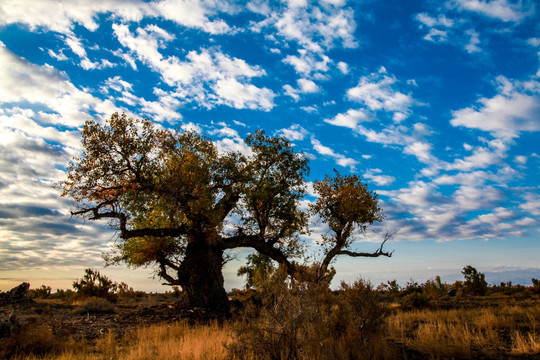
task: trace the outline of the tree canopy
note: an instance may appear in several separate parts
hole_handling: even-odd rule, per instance
[[[77,208],[72,214],[95,220],[106,219],[118,231],[120,240],[108,258],[109,262],[124,262],[132,266],[154,266],[158,276],[170,285],[180,285],[193,305],[218,308],[226,306],[227,300],[223,285],[224,250],[243,247],[251,248],[283,265],[291,275],[297,269],[293,259],[301,253],[300,235],[308,231],[309,212],[301,210],[300,203],[306,193],[306,177],[309,172],[308,161],[302,154],[296,153],[285,138],[268,136],[260,129],[246,138],[249,154],[234,152],[220,152],[209,138],[194,132],[181,132],[162,129],[147,119],[139,120],[115,113],[102,124],[92,121],[86,122],[82,134],[83,154],[70,165],[67,178],[61,185],[63,195],[76,200]],[[323,238],[329,249],[322,264],[323,273],[336,255],[368,256],[392,255],[379,249],[376,253],[355,253],[349,250],[353,228],[364,232],[371,223],[384,219],[377,198],[357,176],[337,176],[314,183],[320,198],[311,208],[326,223],[334,234]]]

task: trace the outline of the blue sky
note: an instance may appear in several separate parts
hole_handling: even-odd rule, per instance
[[[246,151],[245,136],[260,128],[273,135],[286,137],[311,160],[310,183],[336,170],[359,175],[379,194],[387,219],[365,237],[358,237],[357,249],[374,250],[385,229],[400,229],[394,241],[387,246],[396,251],[391,259],[340,259],[336,264],[338,281],[366,277],[376,283],[392,279],[424,281],[438,274],[447,282],[461,278],[460,271],[468,263],[486,273],[488,281],[530,282],[531,276],[540,277],[540,30],[540,5],[533,0],[361,1],[329,0],[254,1],[170,0],[142,1],[112,0],[87,1],[3,0],[0,4],[0,289],[5,290],[23,280],[65,288],[88,267],[98,268],[114,279],[144,290],[163,290],[148,269],[104,268],[101,257],[115,237],[107,225],[69,218],[70,203],[51,186],[65,177],[66,164],[81,153],[80,130],[86,119],[101,121],[117,111],[148,118],[165,127],[191,129],[208,134],[221,150]],[[240,287],[243,281],[234,275],[246,252],[239,251],[225,269],[227,287]],[[318,223],[308,243],[326,230]],[[308,195],[303,205],[314,199]]]

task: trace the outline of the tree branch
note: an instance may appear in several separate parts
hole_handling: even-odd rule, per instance
[[[88,213],[92,214],[89,220],[98,220],[104,218],[115,218],[119,220],[120,237],[125,240],[132,238],[144,236],[148,236],[163,237],[168,236],[173,237],[177,237],[186,233],[185,227],[181,226],[173,228],[144,228],[131,230],[127,228],[127,217],[124,213],[117,211],[100,212],[100,209],[108,205],[113,205],[113,202],[104,202],[95,207],[81,210],[75,212],[71,212],[72,215],[83,215]]]
[[[246,247],[255,249],[258,252],[271,258],[280,264],[285,265],[289,274],[292,275],[296,272],[296,266],[290,262],[286,255],[280,249],[273,246],[274,242],[266,242],[259,234],[255,235],[249,235],[241,234],[239,235],[223,239],[223,249],[229,249],[241,247]]]
[[[394,237],[398,230],[395,230],[391,232],[387,231],[385,237],[380,246],[375,252],[356,252],[342,249],[344,242],[339,235],[334,247],[328,252],[320,266],[319,265],[318,276],[319,278],[325,274],[331,261],[338,255],[347,255],[353,257],[377,257],[382,256],[391,257],[394,251],[388,252],[384,251],[383,248],[386,242]]]

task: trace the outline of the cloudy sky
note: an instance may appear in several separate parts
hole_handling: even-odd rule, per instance
[[[392,279],[424,281],[438,274],[449,282],[461,278],[460,270],[469,263],[487,274],[488,281],[530,282],[531,276],[540,277],[540,5],[535,0],[410,0],[229,1],[211,0],[1,0],[0,5],[0,290],[5,290],[25,279],[35,287],[46,284],[67,289],[86,267],[98,268],[114,279],[144,290],[163,290],[148,269],[103,268],[102,254],[114,239],[114,233],[103,224],[69,218],[70,203],[52,186],[64,178],[68,162],[81,153],[80,130],[86,119],[101,121],[117,111],[151,119],[165,127],[191,129],[208,134],[222,150],[243,150],[246,135],[260,128],[271,134],[286,137],[311,160],[311,182],[335,170],[360,175],[379,194],[387,219],[366,238],[358,238],[357,250],[374,250],[384,229],[400,229],[394,241],[387,247],[396,251],[391,259],[340,259],[336,264],[339,279],[352,280],[362,275],[376,283]],[[243,252],[225,268],[227,287],[241,287],[242,280],[235,277]]]

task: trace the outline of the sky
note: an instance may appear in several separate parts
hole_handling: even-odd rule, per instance
[[[80,132],[85,120],[103,121],[116,111],[138,118],[149,118],[164,128],[192,130],[207,134],[222,151],[246,151],[245,137],[257,129],[289,139],[310,161],[309,185],[336,170],[343,174],[357,174],[378,194],[386,219],[354,243],[355,250],[374,251],[386,230],[399,230],[386,249],[395,251],[391,258],[338,258],[336,280],[352,281],[361,276],[376,284],[390,280],[422,282],[439,274],[448,283],[462,278],[461,269],[468,264],[485,273],[488,282],[512,281],[529,285],[531,277],[540,278],[540,4],[533,0],[409,0],[228,1],[210,0],[1,0],[0,5],[0,290],[7,290],[23,281],[66,289],[90,267],[140,290],[167,291],[147,268],[105,267],[102,255],[117,238],[107,224],[71,218],[72,205],[53,185],[65,179],[67,164],[82,153]],[[244,280],[235,275],[247,252],[239,249],[224,270],[227,288],[242,287]],[[316,222],[308,243],[317,239],[326,229]],[[311,192],[303,205],[315,198]]]

